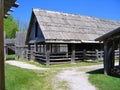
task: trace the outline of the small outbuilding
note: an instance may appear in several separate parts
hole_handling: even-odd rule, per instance
[[[26,38],[26,43],[28,46],[28,59],[29,59],[33,57],[38,60],[38,59],[48,65],[52,63],[59,62],[59,63],[63,61],[66,62],[70,62],[74,63],[76,61],[90,59],[94,60],[98,57],[96,53],[98,51],[102,50],[102,46],[104,46],[97,41],[95,41],[96,38],[120,26],[120,22],[107,20],[86,16],[71,14],[58,12],[45,10],[37,9],[33,9],[30,22],[29,27]],[[35,47],[33,51],[30,46],[34,46]]]
[[[120,27],[116,29],[108,33],[107,33],[100,37],[95,40],[98,41],[105,43],[104,44],[104,73],[108,75],[115,75],[120,76]],[[118,50],[119,52],[119,63],[116,67],[115,63],[115,59],[116,61],[115,56],[115,50]]]

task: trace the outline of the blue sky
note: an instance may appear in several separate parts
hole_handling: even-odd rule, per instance
[[[69,13],[84,15],[89,16],[101,18],[111,20],[115,20],[120,21],[120,7],[119,9],[120,4],[120,0],[17,0],[17,3],[21,4],[20,5],[17,9],[13,8],[15,12],[12,13],[12,15],[16,18],[14,19],[19,19],[21,20],[29,23],[30,18],[31,14],[32,8],[41,8],[41,9],[57,11]]]

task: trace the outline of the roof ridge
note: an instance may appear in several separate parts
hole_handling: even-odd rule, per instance
[[[33,11],[43,11],[49,13],[61,14],[67,16],[72,15],[70,16],[75,16],[84,17],[97,19],[106,21],[113,22],[120,23],[120,21],[107,19],[101,18],[90,16],[78,14],[69,13],[57,11],[49,10],[47,10],[39,8],[33,8]]]

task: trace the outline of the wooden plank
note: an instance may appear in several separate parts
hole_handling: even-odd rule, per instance
[[[2,26],[4,26],[3,22],[4,14],[4,0],[0,0],[0,90],[5,90],[5,76],[4,72],[5,74],[4,69],[4,27]]]

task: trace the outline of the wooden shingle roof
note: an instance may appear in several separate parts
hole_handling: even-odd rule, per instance
[[[106,33],[115,29],[116,27],[117,29],[120,25],[120,22],[116,21],[108,20],[101,19],[87,16],[78,15],[65,13],[52,11],[45,10],[39,9],[33,9],[32,18],[35,17],[37,20],[42,32],[45,39],[45,42],[72,42],[77,43],[89,41],[94,41],[97,37],[101,36]],[[28,35],[27,35],[27,38],[30,36]],[[30,31],[29,29],[28,33]],[[30,26],[32,23],[31,21],[31,23]]]

